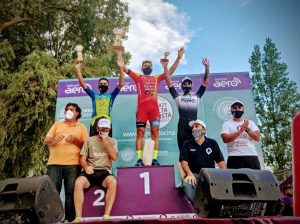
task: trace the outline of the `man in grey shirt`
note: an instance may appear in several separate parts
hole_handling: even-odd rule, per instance
[[[82,148],[80,153],[81,157],[80,159],[80,163],[84,171],[82,171],[80,175],[77,179],[75,183],[74,200],[76,215],[75,222],[81,220],[82,214],[82,210],[84,199],[84,190],[94,185],[99,185],[107,189],[105,199],[105,209],[103,219],[110,219],[110,213],[115,199],[116,193],[117,182],[115,177],[111,174],[112,161],[116,160],[118,156],[117,143],[116,139],[112,138],[108,136],[111,128],[111,124],[109,120],[105,118],[101,118],[98,122],[97,129],[99,135],[90,137],[86,140]]]

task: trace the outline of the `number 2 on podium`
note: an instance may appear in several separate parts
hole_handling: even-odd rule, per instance
[[[143,178],[144,180],[144,194],[150,194],[150,185],[149,172],[145,172],[140,174],[140,178]]]

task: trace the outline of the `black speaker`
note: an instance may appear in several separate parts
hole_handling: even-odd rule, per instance
[[[275,215],[276,205],[281,195],[280,190],[275,177],[270,171],[264,170],[240,169],[224,169],[203,168],[200,172],[200,177],[197,185],[194,206],[195,212],[202,217],[245,217],[271,215]]]
[[[50,178],[46,175],[42,176],[25,178],[17,178],[7,179],[3,181],[0,181],[0,224],[9,223],[54,223],[60,221],[64,216],[64,209],[57,190]]]

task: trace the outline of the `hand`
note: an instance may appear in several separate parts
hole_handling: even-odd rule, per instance
[[[194,185],[192,186],[196,185],[197,182],[195,176],[193,175],[189,176],[191,175],[189,175],[185,177],[184,182],[187,183]]]
[[[185,52],[184,47],[181,47],[178,51],[178,57],[180,60],[183,56],[184,52]]]
[[[169,64],[169,59],[161,59],[160,62],[162,66],[164,69],[165,70],[167,70],[168,62]]]
[[[108,139],[109,132],[106,132],[102,131],[100,132],[99,133],[99,134],[103,141],[109,140]]]
[[[78,145],[78,144],[80,141],[78,138],[73,135],[68,135],[66,139],[65,140],[66,142],[71,144]]]
[[[77,58],[75,62],[75,67],[76,69],[80,69],[84,63],[84,61],[79,61]]]
[[[124,60],[122,56],[118,55],[117,58],[117,63],[118,67],[122,68],[126,66],[125,65]]]
[[[241,127],[242,132],[246,131],[248,127],[249,123],[249,120],[246,120],[245,118],[244,122]]]
[[[210,62],[207,58],[203,58],[202,61],[202,63],[205,67],[209,67],[210,66]]]
[[[65,137],[64,135],[57,135],[59,136],[55,136],[54,140],[53,145],[58,143],[62,141]]]
[[[90,175],[94,173],[94,169],[90,166],[88,166],[85,170],[86,173]]]

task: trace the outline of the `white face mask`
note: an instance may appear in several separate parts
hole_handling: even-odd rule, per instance
[[[68,119],[69,120],[73,118],[74,114],[71,110],[67,110],[66,115],[65,113],[66,119]]]

